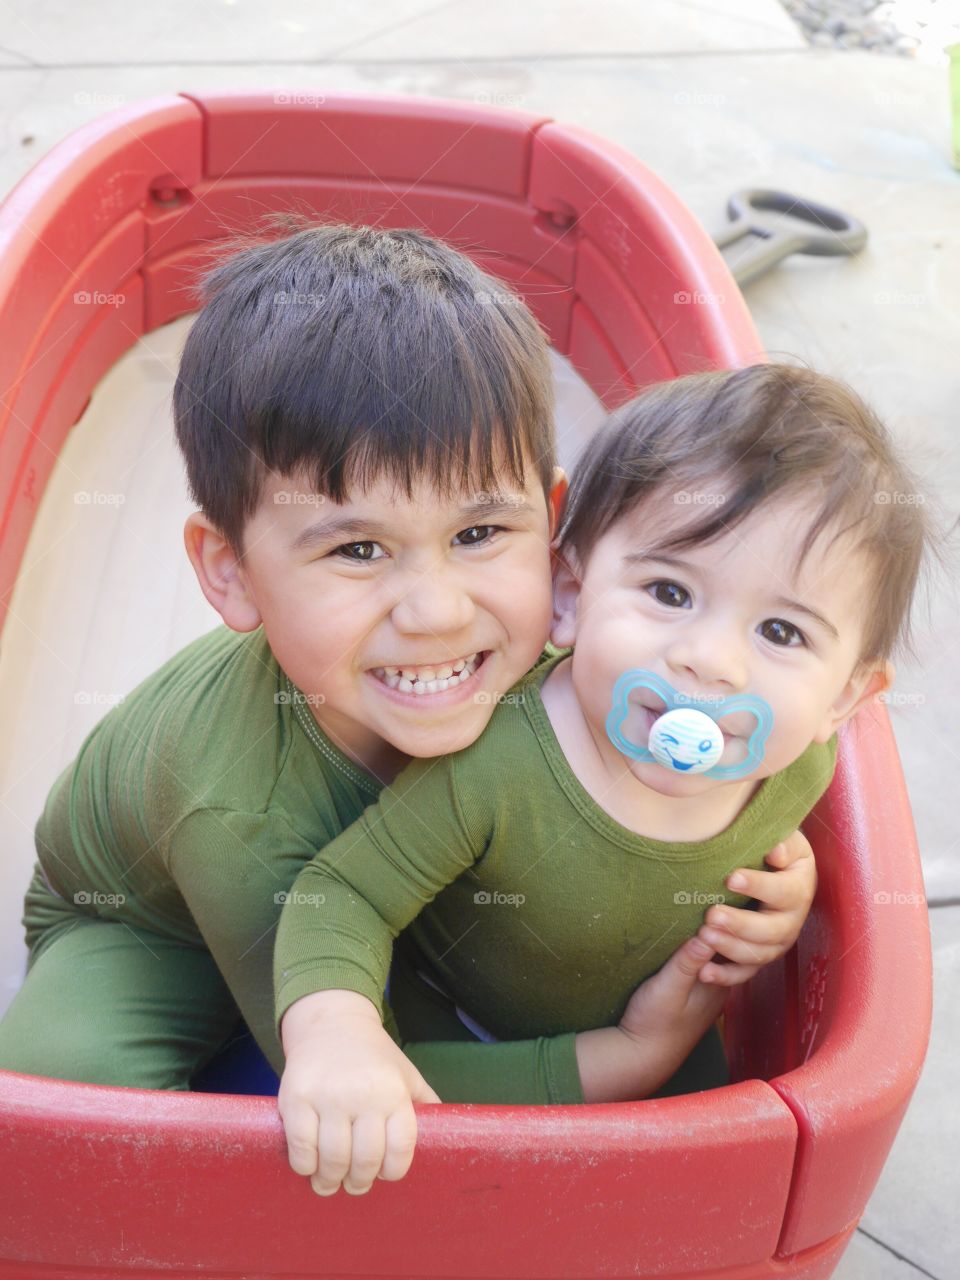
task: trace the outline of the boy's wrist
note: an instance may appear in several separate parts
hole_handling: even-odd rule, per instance
[[[686,1046],[677,1039],[672,1045],[664,1036],[651,1041],[633,1035],[618,1025],[590,1030],[577,1035],[575,1045],[584,1103],[627,1101],[642,1099],[658,1089],[682,1063]]]

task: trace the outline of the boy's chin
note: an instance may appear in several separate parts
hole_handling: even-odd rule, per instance
[[[494,707],[474,704],[462,712],[457,720],[445,725],[426,726],[388,734],[387,738],[396,749],[411,757],[418,758],[430,758],[454,753],[463,750],[478,739],[488,723]]]

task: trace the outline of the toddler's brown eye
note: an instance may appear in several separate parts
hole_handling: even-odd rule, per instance
[[[763,623],[761,629],[765,637],[773,643],[783,647],[796,647],[794,637],[801,646],[804,642],[801,632],[793,625],[780,619],[771,619]]]
[[[651,589],[658,602],[674,607],[683,607],[690,597],[686,589],[675,583],[667,581],[660,581],[650,585]]]

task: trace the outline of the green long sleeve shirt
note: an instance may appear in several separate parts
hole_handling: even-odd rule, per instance
[[[469,747],[445,758],[413,761],[352,828],[330,843],[303,869],[283,910],[275,951],[276,1018],[301,996],[329,988],[355,989],[380,1007],[394,937],[404,930],[404,952],[411,965],[497,1039],[553,1036],[618,1022],[635,987],[656,971],[684,940],[695,933],[709,904],[717,900],[741,907],[749,900],[728,890],[723,880],[737,866],[761,868],[767,852],[796,829],[825,790],[834,772],[837,740],[812,745],[786,769],[764,780],[735,820],[711,840],[670,843],[641,836],[618,824],[593,800],[574,775],[561,750],[540,697],[541,685],[564,655],[558,654],[532,670],[497,707],[484,734]]]
[[[271,952],[283,899],[303,865],[358,817],[379,793],[380,783],[353,764],[320,730],[305,700],[278,665],[262,629],[241,635],[222,625],[183,648],[110,710],[85,738],[76,758],[56,779],[35,829],[38,860],[49,887],[82,915],[125,921],[211,952],[257,1042],[278,1074],[283,1069],[283,1052],[275,1030]],[[458,1087],[489,1095],[511,1086],[519,1101],[582,1102],[573,1035],[502,1046],[476,1042],[400,1044],[441,1097]]]

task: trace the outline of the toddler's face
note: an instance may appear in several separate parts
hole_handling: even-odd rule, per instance
[[[281,667],[308,698],[314,717],[335,743],[374,770],[383,741],[405,755],[429,757],[462,749],[480,736],[499,697],[533,664],[548,637],[551,613],[550,518],[547,499],[532,467],[528,467],[525,490],[482,493],[472,488],[444,498],[429,483],[419,481],[410,500],[386,478],[340,505],[272,476],[257,514],[245,529],[245,564],[239,571],[248,602],[250,627],[224,613],[227,623],[244,631],[261,622]]]
[[[628,760],[608,739],[605,727],[616,679],[629,669],[647,667],[682,693],[713,699],[744,693],[761,696],[771,705],[774,719],[762,762],[747,778],[757,781],[787,767],[814,741],[823,742],[867,699],[888,686],[893,673],[891,665],[855,670],[871,588],[868,567],[843,536],[826,551],[830,530],[812,547],[795,581],[790,576],[795,557],[815,513],[814,499],[795,498],[757,511],[713,543],[656,556],[646,550],[667,533],[690,524],[691,509],[663,493],[619,521],[597,543],[577,582],[563,567],[557,572],[554,644],[576,644],[570,673],[584,717],[599,751],[614,772],[625,766],[643,783],[663,795],[692,796],[731,784],[725,780],[669,771],[657,763]],[[626,737],[643,745],[663,704],[648,688],[631,693]],[[743,711],[720,721],[726,742],[718,765],[735,765],[746,757],[746,741],[757,724],[753,716]]]

